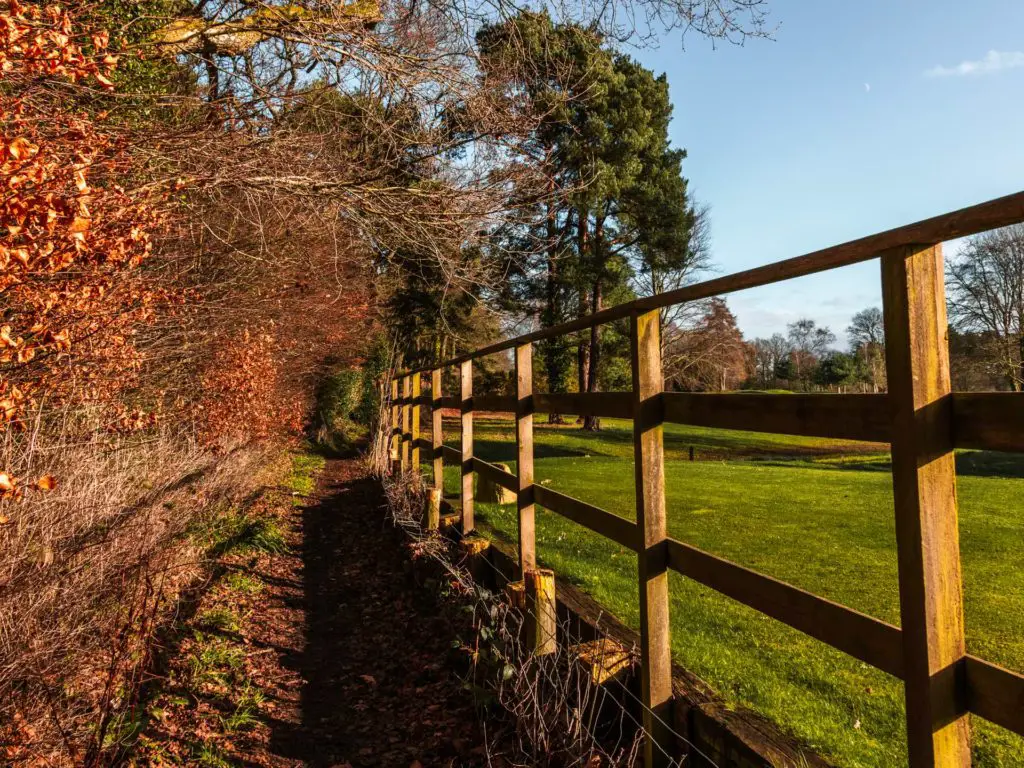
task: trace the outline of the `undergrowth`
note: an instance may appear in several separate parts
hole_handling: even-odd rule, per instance
[[[266,584],[263,577],[270,559],[289,550],[289,535],[285,518],[297,497],[311,494],[325,461],[320,457],[297,452],[279,474],[280,484],[266,487],[239,506],[216,511],[194,528],[193,535],[202,545],[207,556],[208,576],[203,588],[168,638],[170,648],[162,681],[149,695],[131,731],[126,731],[120,746],[121,759],[128,765],[197,766],[228,768],[239,764],[238,752],[250,733],[264,726],[268,714],[267,697],[254,673],[257,656],[247,639],[250,620]]]
[[[508,598],[473,578],[460,551],[442,534],[426,531],[422,526],[423,486],[413,474],[383,478],[392,522],[410,536],[409,551],[414,563],[420,564],[418,577],[424,587],[432,591],[442,610],[462,613],[462,633],[452,641],[454,649],[469,661],[462,677],[463,687],[474,699],[488,725],[488,764],[587,768],[609,766],[628,768],[642,763],[642,735],[614,695],[620,692],[595,683],[588,668],[581,664],[578,641],[569,622],[561,622],[557,631],[562,639],[554,653],[536,657],[527,643],[525,629],[530,623],[528,608],[514,606]],[[485,572],[488,581],[505,577]]]

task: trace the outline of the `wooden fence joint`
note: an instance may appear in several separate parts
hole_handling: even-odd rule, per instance
[[[517,486],[516,495],[518,526],[519,573],[521,577],[536,566],[534,468],[533,413],[532,358],[532,345],[528,343],[515,348],[516,401]]]
[[[442,370],[438,368],[431,371],[431,442],[433,450],[432,458],[433,480],[433,488],[438,490],[440,496],[443,492],[443,427],[441,399],[442,395]]]
[[[473,392],[472,381],[473,369],[471,360],[466,360],[460,364],[460,381],[461,447],[461,519],[463,535],[469,535],[474,529],[473,419]]]
[[[950,377],[942,249],[937,246],[908,246],[885,253],[881,260],[889,406],[893,425],[891,449],[895,511],[909,763],[913,768],[962,767],[971,763],[965,675],[957,673],[966,656],[956,498]]]
[[[631,318],[631,355],[635,419],[633,423],[636,511],[642,549],[638,556],[641,652],[641,697],[643,705],[643,726],[646,734],[644,756],[645,768],[671,765],[676,742],[670,730],[672,694],[667,555],[666,549],[667,525],[664,484],[663,405],[664,384],[661,358],[660,313],[655,310],[647,313],[634,313]]]

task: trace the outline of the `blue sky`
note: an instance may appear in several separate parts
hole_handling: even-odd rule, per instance
[[[632,53],[648,67],[668,75],[675,112],[671,130],[673,143],[689,150],[685,171],[698,198],[711,206],[713,257],[720,272],[727,273],[785,258],[1024,189],[1024,0],[770,0],[774,41],[753,40],[740,47],[687,37],[684,49],[677,37]],[[854,311],[881,303],[877,261],[729,296],[729,302],[747,338],[783,331],[787,323],[805,315],[833,328],[844,345],[844,329]]]

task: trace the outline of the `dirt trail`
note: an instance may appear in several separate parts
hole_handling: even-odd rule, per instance
[[[272,650],[256,678],[274,707],[266,744],[249,752],[250,765],[274,766],[428,766],[469,765],[487,762],[471,698],[446,662],[456,629],[438,614],[430,597],[411,588],[402,536],[386,522],[381,486],[366,476],[357,460],[330,460],[320,478],[316,495],[296,509],[290,524],[291,552],[273,558],[261,576],[269,585],[260,606],[247,622],[252,645]]]

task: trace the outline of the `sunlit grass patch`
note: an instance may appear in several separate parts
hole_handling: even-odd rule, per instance
[[[223,727],[227,733],[251,729],[259,722],[259,709],[266,699],[265,694],[258,688],[247,682],[242,687],[235,700],[235,709],[230,715],[222,719]]]
[[[884,445],[666,426],[666,488],[669,536],[896,625],[900,622],[891,460]],[[759,711],[840,765],[883,767],[906,764],[902,683],[686,578],[673,575],[670,584],[673,655],[681,664],[713,685],[728,702]],[[1024,540],[1024,456],[960,450],[956,459],[968,651],[1017,671],[1024,671],[1024,579],[1020,575],[1020,542]],[[631,425],[607,419],[606,428],[595,434],[571,427],[537,428],[536,482],[634,520]],[[635,554],[545,509],[537,514],[537,552],[541,561],[583,588],[626,623],[636,627],[639,623]],[[1024,750],[1024,740],[974,717],[974,765],[993,768],[1016,764]],[[477,426],[477,457],[514,464],[514,430],[510,422],[491,420]],[[501,507],[477,502],[479,527],[510,542],[516,542],[515,505]],[[458,494],[458,467],[445,467],[446,493]],[[695,461],[689,461],[688,445],[695,445]]]
[[[188,660],[190,676],[190,684],[193,690],[199,692],[205,685],[228,686],[241,680],[246,650],[238,644],[196,630],[194,634],[195,647]]]
[[[218,606],[203,611],[197,618],[197,622],[205,628],[234,632],[238,630],[240,625],[240,619],[233,611],[228,608],[222,606]]]
[[[286,481],[286,485],[291,492],[298,496],[308,496],[314,492],[316,485],[316,477],[324,468],[326,460],[323,456],[317,454],[304,452],[292,454],[292,464],[290,473]]]
[[[225,576],[224,580],[225,588],[230,591],[243,595],[250,596],[258,594],[266,587],[265,583],[258,578],[243,571],[232,571]]]

